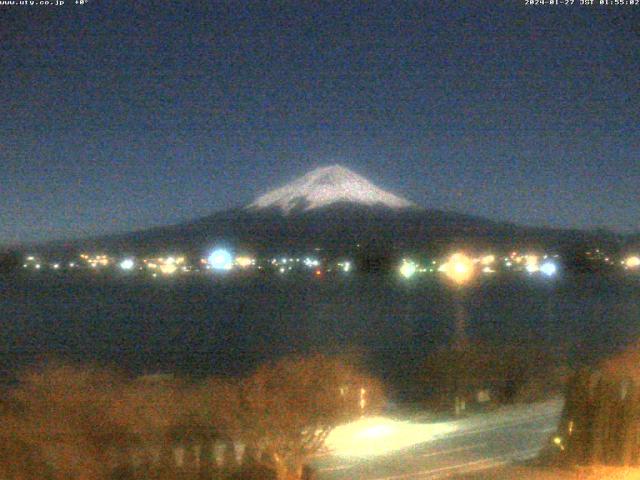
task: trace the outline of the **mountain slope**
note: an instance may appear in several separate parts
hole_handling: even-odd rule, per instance
[[[446,249],[454,245],[471,245],[479,248],[492,247],[543,246],[553,248],[577,240],[593,238],[588,232],[525,227],[452,212],[424,209],[409,201],[381,189],[362,177],[343,167],[334,165],[317,169],[286,185],[262,195],[245,207],[220,212],[180,224],[74,242],[58,242],[56,246],[68,251],[82,249],[137,253],[182,252],[201,255],[217,244],[224,243],[239,249],[245,249],[259,253],[302,252],[321,247],[325,252],[350,253],[358,244],[384,250]]]

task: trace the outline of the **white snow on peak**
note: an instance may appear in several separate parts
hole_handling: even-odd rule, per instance
[[[340,165],[334,165],[315,169],[294,181],[280,188],[271,191],[259,197],[247,207],[260,209],[278,207],[287,213],[297,205],[300,200],[304,200],[305,210],[310,210],[322,207],[338,202],[347,202],[368,205],[381,205],[392,208],[404,208],[414,206],[413,203],[377,187],[363,177]]]

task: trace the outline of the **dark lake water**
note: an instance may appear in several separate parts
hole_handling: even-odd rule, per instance
[[[0,277],[0,370],[9,373],[46,353],[73,360],[113,364],[135,373],[170,371],[199,375],[219,373],[232,374],[244,373],[261,361],[294,352],[364,352],[373,371],[391,384],[414,374],[427,352],[450,341],[454,312],[451,289],[433,277],[408,281],[387,277],[356,275],[336,278],[284,277],[217,279],[210,277],[163,279],[123,278],[76,275],[34,274],[12,279]],[[640,337],[640,276],[619,278],[585,275],[551,279],[516,277],[486,278],[465,292],[470,338],[500,342],[530,342],[550,348],[563,348],[574,362],[601,357]]]

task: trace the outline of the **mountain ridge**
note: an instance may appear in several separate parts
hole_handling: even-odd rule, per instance
[[[359,175],[338,164],[314,170],[283,186],[259,196],[250,204],[213,213],[209,215],[167,226],[158,226],[136,231],[117,233],[85,239],[50,242],[48,250],[72,251],[82,249],[132,253],[189,252],[200,255],[217,244],[234,245],[237,249],[257,252],[283,252],[288,250],[303,251],[318,247],[336,252],[349,252],[356,244],[374,245],[378,248],[395,249],[448,248],[461,245],[481,248],[495,246],[510,248],[537,246],[555,248],[571,242],[591,241],[600,237],[594,232],[579,230],[523,226],[504,221],[496,221],[468,214],[424,208],[379,188]]]

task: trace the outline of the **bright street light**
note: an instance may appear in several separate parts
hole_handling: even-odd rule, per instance
[[[550,277],[555,275],[557,272],[557,267],[555,263],[548,261],[542,264],[539,269],[543,274]]]
[[[475,276],[475,266],[473,260],[463,253],[454,253],[439,269],[439,271],[445,274],[447,278],[457,285],[461,286],[468,283]]]
[[[135,264],[133,260],[134,259],[125,259],[119,265],[122,270],[132,270]]]
[[[627,268],[636,268],[640,266],[640,257],[634,255],[629,257],[625,259],[625,264]]]
[[[417,267],[415,263],[411,261],[403,260],[402,264],[400,267],[400,274],[405,278],[410,278],[416,273]]]
[[[221,248],[217,248],[209,255],[208,259],[208,263],[212,269],[220,271],[227,271],[233,268],[234,259],[231,253],[227,249]]]

